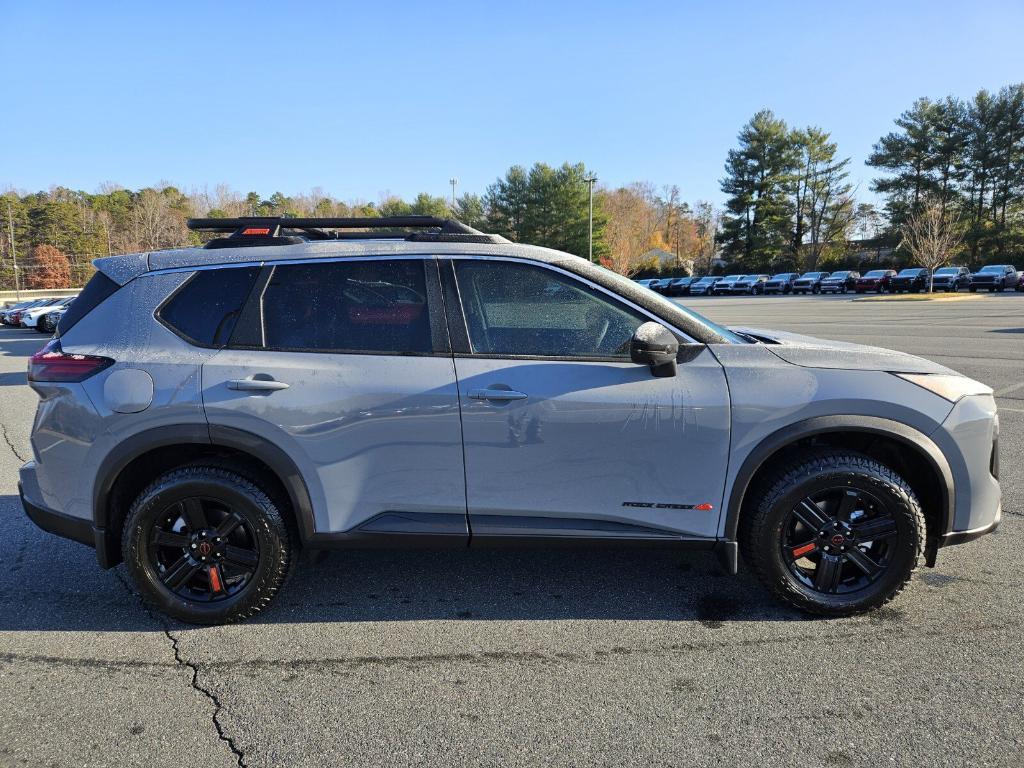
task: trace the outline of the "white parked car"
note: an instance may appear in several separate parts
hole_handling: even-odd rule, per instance
[[[26,310],[21,314],[20,321],[21,326],[27,328],[36,328],[38,322],[47,313],[67,306],[74,298],[73,296],[61,298],[50,303],[40,305]]]

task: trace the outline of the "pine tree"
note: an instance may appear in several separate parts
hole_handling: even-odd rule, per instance
[[[790,195],[794,179],[796,156],[793,138],[784,121],[775,117],[771,111],[763,110],[754,115],[738,136],[739,148],[729,151],[725,168],[726,176],[721,182],[721,189],[728,195],[721,239],[725,255],[740,261],[749,269],[767,269],[777,266],[792,243],[791,225],[793,213],[793,203]]]

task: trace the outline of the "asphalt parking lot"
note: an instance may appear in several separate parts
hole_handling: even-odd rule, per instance
[[[1001,413],[1004,523],[992,537],[940,552],[938,569],[920,571],[910,588],[891,605],[869,616],[840,620],[810,619],[778,606],[750,576],[722,577],[709,555],[660,552],[574,552],[336,553],[300,567],[267,613],[243,626],[193,629],[147,613],[119,570],[101,572],[90,549],[43,534],[24,517],[17,499],[16,470],[27,456],[36,397],[25,384],[25,360],[44,340],[37,332],[0,329],[0,575],[0,766],[201,765],[574,765],[1020,766],[1024,752],[1022,600],[1024,559],[1024,296],[1010,294],[952,301],[854,302],[845,297],[695,298],[688,304],[721,323],[787,330],[898,349],[940,361],[995,388]]]

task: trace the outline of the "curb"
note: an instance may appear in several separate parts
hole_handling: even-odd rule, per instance
[[[961,293],[949,294],[944,293],[938,294],[932,294],[905,294],[874,296],[868,296],[851,299],[851,301],[860,302],[903,301],[956,301],[975,300],[983,298],[983,294],[973,293],[959,294]]]

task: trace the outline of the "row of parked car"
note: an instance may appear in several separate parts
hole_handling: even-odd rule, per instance
[[[35,329],[42,333],[52,334],[55,330],[60,318],[75,299],[74,295],[63,297],[39,298],[8,305],[0,310],[0,324],[10,326]]]
[[[973,273],[964,266],[943,267],[933,271],[918,267],[906,268],[899,271],[892,269],[875,269],[864,274],[850,269],[831,272],[817,271],[802,273],[788,272],[771,275],[765,274],[713,276],[674,277],[655,279],[643,279],[636,282],[666,296],[747,294],[748,295],[777,294],[796,294],[890,292],[894,293],[927,291],[930,281],[936,291],[956,292],[965,289],[974,292],[978,290],[999,291],[1011,289],[1024,293],[1024,273],[1011,265],[987,265]]]

